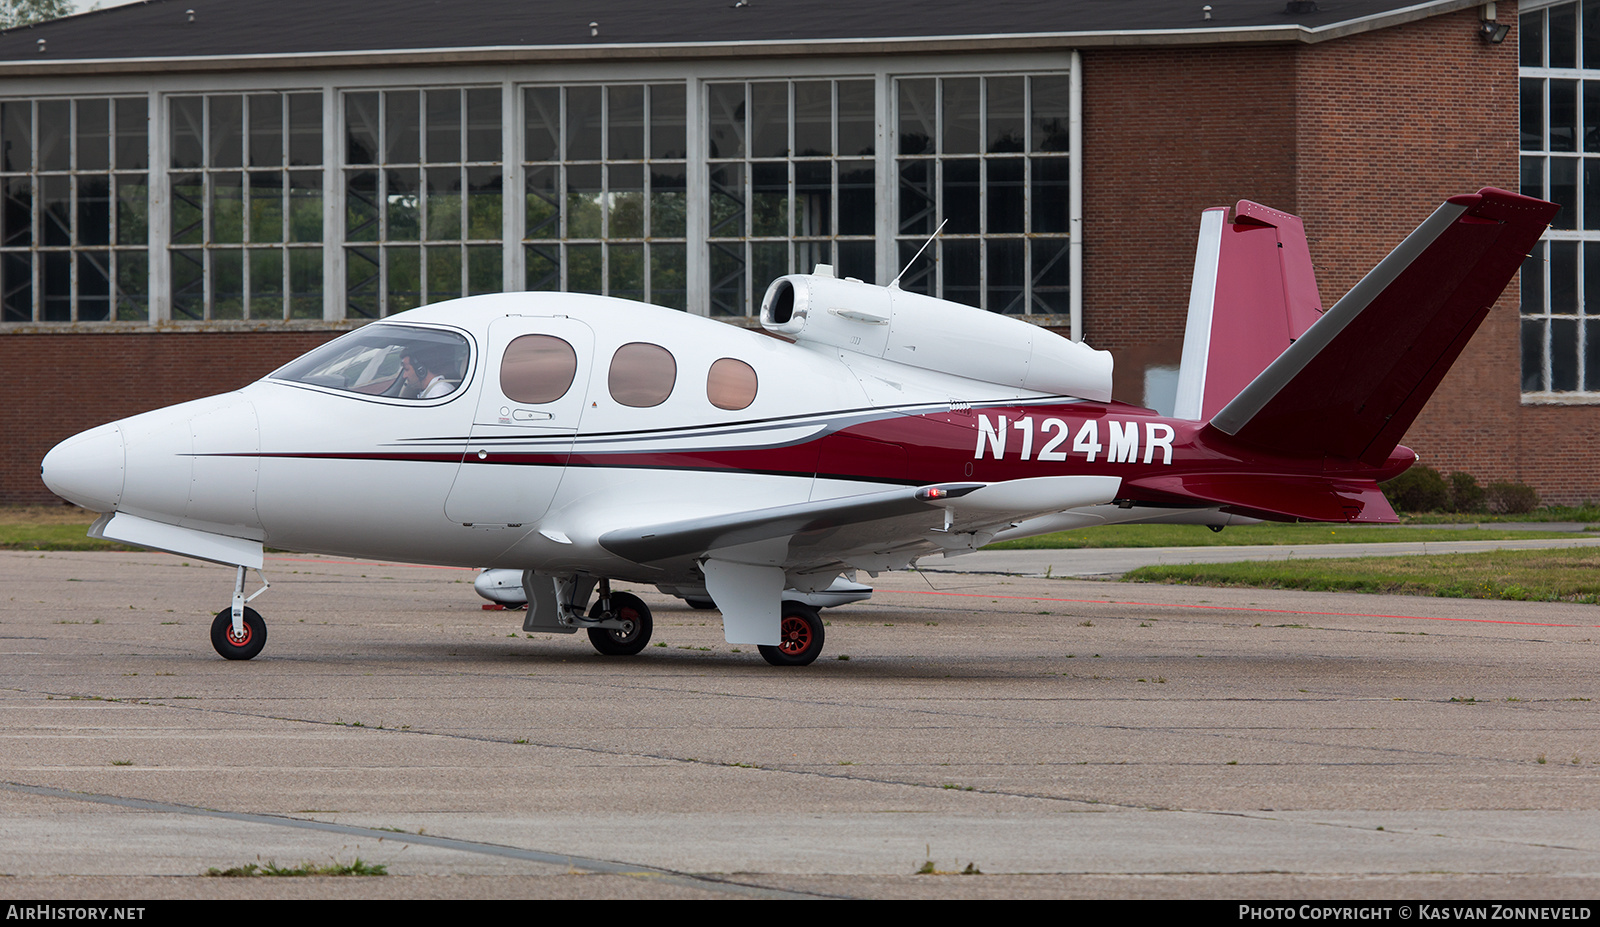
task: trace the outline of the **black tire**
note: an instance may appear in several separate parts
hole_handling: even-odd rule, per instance
[[[267,641],[267,628],[261,616],[253,609],[247,606],[243,610],[243,626],[244,636],[242,640],[235,640],[232,634],[232,608],[222,610],[216,615],[211,630],[211,641],[218,654],[229,660],[249,660],[260,653]]]
[[[691,608],[698,610],[708,610],[716,608],[715,602],[711,598],[689,597],[685,597],[684,600]]]
[[[653,629],[653,621],[649,607],[638,597],[628,593],[613,593],[610,597],[610,603],[617,618],[633,623],[632,630],[626,632],[603,628],[590,628],[588,632],[591,643],[600,654],[611,656],[629,656],[637,654],[648,645]],[[597,601],[590,611],[590,618],[599,618],[601,606]]]
[[[772,666],[802,666],[811,664],[821,653],[825,640],[824,626],[817,609],[796,601],[784,601],[782,605],[780,626],[781,642],[777,646],[757,645],[762,657]]]

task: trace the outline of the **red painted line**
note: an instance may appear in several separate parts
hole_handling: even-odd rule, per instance
[[[1256,612],[1282,614],[1346,617],[1363,617],[1470,623],[1481,623],[1541,627],[1586,628],[1600,628],[1599,625],[1514,621],[1498,619],[1478,619],[1425,616],[1277,609],[1248,606],[1237,606],[1147,602],[1132,600],[1117,601],[1064,598],[909,590],[903,590],[896,594],[1004,599],[1081,604],[1122,605]]]

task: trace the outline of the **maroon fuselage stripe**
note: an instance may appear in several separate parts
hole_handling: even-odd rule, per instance
[[[1069,474],[1116,476],[1123,479],[1122,497],[1152,504],[1194,504],[1205,499],[1185,490],[1184,481],[1202,478],[1277,478],[1324,493],[1338,480],[1365,485],[1392,476],[1391,467],[1373,468],[1354,461],[1295,458],[1254,449],[1197,422],[1162,418],[1152,411],[1126,405],[1076,402],[1057,405],[1034,405],[890,415],[839,429],[809,440],[778,446],[605,451],[584,448],[585,435],[574,436],[575,450],[520,451],[462,441],[462,450],[438,450],[261,452],[226,456],[522,466],[723,471],[920,486],[957,480],[993,482]],[[1136,450],[1124,460],[1110,460],[1112,427],[1137,435]],[[1078,437],[1090,422],[1095,426],[1095,460],[1078,443]],[[1170,440],[1151,445],[1152,424],[1157,435],[1170,428]],[[671,437],[641,439],[666,444]]]

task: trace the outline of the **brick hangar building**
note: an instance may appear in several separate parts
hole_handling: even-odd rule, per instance
[[[1030,320],[1115,352],[1117,398],[1160,408],[1172,400],[1200,210],[1249,198],[1303,217],[1325,304],[1330,305],[1447,196],[1493,185],[1556,200],[1564,210],[1405,440],[1434,468],[1532,484],[1547,501],[1599,500],[1600,319],[1586,319],[1586,295],[1600,293],[1600,181],[1600,89],[1600,2],[1182,0],[1006,0],[978,8],[952,0],[874,3],[770,0],[392,0],[377,6],[345,0],[151,0],[0,33],[0,367],[11,396],[0,408],[0,503],[50,502],[37,463],[57,440],[103,421],[238,387],[352,326],[418,305],[482,291],[556,289],[608,293],[750,325],[771,278],[827,261],[849,275],[887,284],[943,220],[946,230],[901,285]]]

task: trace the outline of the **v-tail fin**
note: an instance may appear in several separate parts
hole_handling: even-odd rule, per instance
[[[1209,420],[1211,426],[1248,444],[1280,453],[1357,460],[1375,468],[1384,464],[1560,207],[1493,187],[1449,199]]]
[[[1322,308],[1303,225],[1299,218],[1244,199],[1235,206],[1231,220],[1225,207],[1210,208],[1202,214],[1174,414],[1178,418],[1203,421],[1211,418],[1321,316]]]

